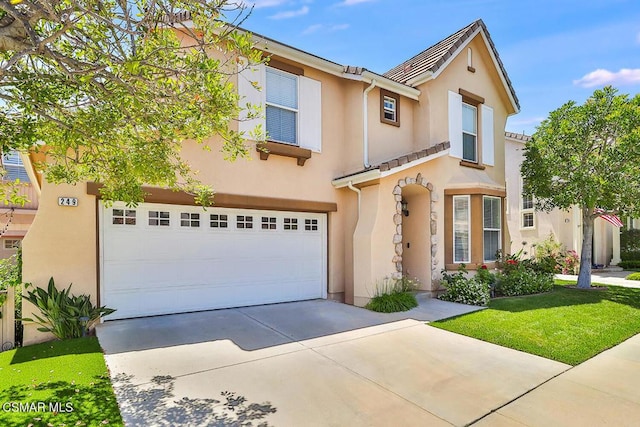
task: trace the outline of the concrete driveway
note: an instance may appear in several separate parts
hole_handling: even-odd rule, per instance
[[[121,411],[127,425],[199,425],[257,425],[263,422],[276,426],[310,426],[467,425],[502,407],[571,367],[563,364],[430,327],[424,322],[463,313],[474,308],[432,299],[421,300],[421,307],[403,314],[385,315],[330,301],[320,300],[109,322],[99,325],[98,333],[113,380]]]

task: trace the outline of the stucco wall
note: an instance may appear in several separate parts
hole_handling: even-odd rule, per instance
[[[86,194],[85,184],[71,185],[55,185],[44,182],[42,188],[39,210],[27,235],[23,241],[23,281],[43,288],[47,286],[49,278],[53,276],[58,288],[67,287],[71,282],[73,294],[89,294],[93,303],[97,303],[96,234],[95,197]],[[51,336],[37,331],[35,324],[25,324],[24,345],[49,339]],[[57,205],[57,197],[78,197],[78,207],[65,207]],[[34,307],[26,301],[23,304],[23,316],[31,317]]]

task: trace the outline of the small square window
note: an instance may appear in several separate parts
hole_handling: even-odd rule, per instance
[[[21,240],[17,239],[8,239],[4,240],[4,249],[11,250],[17,249],[21,247]]]
[[[390,124],[396,126],[400,126],[399,117],[399,104],[400,102],[399,95],[383,89],[381,89],[380,94],[380,121],[383,123]]]
[[[149,226],[170,226],[170,213],[165,211],[149,211]]]
[[[252,229],[253,227],[253,217],[251,216],[246,216],[238,215],[236,218],[236,227],[239,229]]]
[[[298,219],[296,218],[284,218],[284,230],[297,230],[298,228]]]
[[[213,228],[228,228],[228,215],[212,214],[210,216],[210,227]]]
[[[264,231],[266,229],[271,230],[275,230],[277,225],[276,221],[276,217],[262,217],[262,222],[261,227]]]
[[[318,220],[316,219],[305,219],[305,230],[308,231],[317,231],[318,229]]]
[[[112,209],[112,223],[115,225],[136,225],[136,211],[127,209]]]
[[[200,227],[200,214],[198,213],[183,213],[185,212],[181,213],[181,226],[184,227]]]

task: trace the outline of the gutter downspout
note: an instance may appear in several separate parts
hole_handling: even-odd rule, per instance
[[[363,94],[363,163],[365,168],[370,168],[368,152],[369,148],[368,133],[368,93],[375,88],[377,83],[374,78],[371,82],[370,86],[366,88]]]
[[[358,201],[358,220],[360,216],[361,204],[361,190],[353,186],[352,181],[349,181],[347,185],[348,188],[353,191],[357,193]]]

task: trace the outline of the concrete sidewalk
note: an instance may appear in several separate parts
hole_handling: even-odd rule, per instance
[[[628,275],[632,273],[631,271],[622,271],[602,272],[598,272],[597,270],[592,272],[592,283],[597,283],[605,285],[609,285],[634,288],[640,288],[640,281],[627,280],[623,279]],[[559,279],[566,280],[577,281],[578,275],[567,275],[557,274],[555,277]]]
[[[474,425],[479,426],[538,426],[542,427],[557,426],[637,426],[640,422],[640,335],[636,335],[623,343],[602,353],[554,378],[511,403],[491,414]]]
[[[422,320],[385,318],[362,309],[328,301],[309,301],[202,313],[183,322],[180,315],[104,323],[97,329],[125,423],[130,426],[233,425],[240,419],[277,426],[319,426],[468,425],[505,405],[568,369],[567,365],[431,327]],[[432,299],[432,307],[451,313],[467,308]],[[180,341],[180,329],[175,324],[182,325],[183,336],[196,338],[194,343],[172,344]],[[425,305],[419,316],[432,316]],[[136,336],[144,345],[135,345]]]

